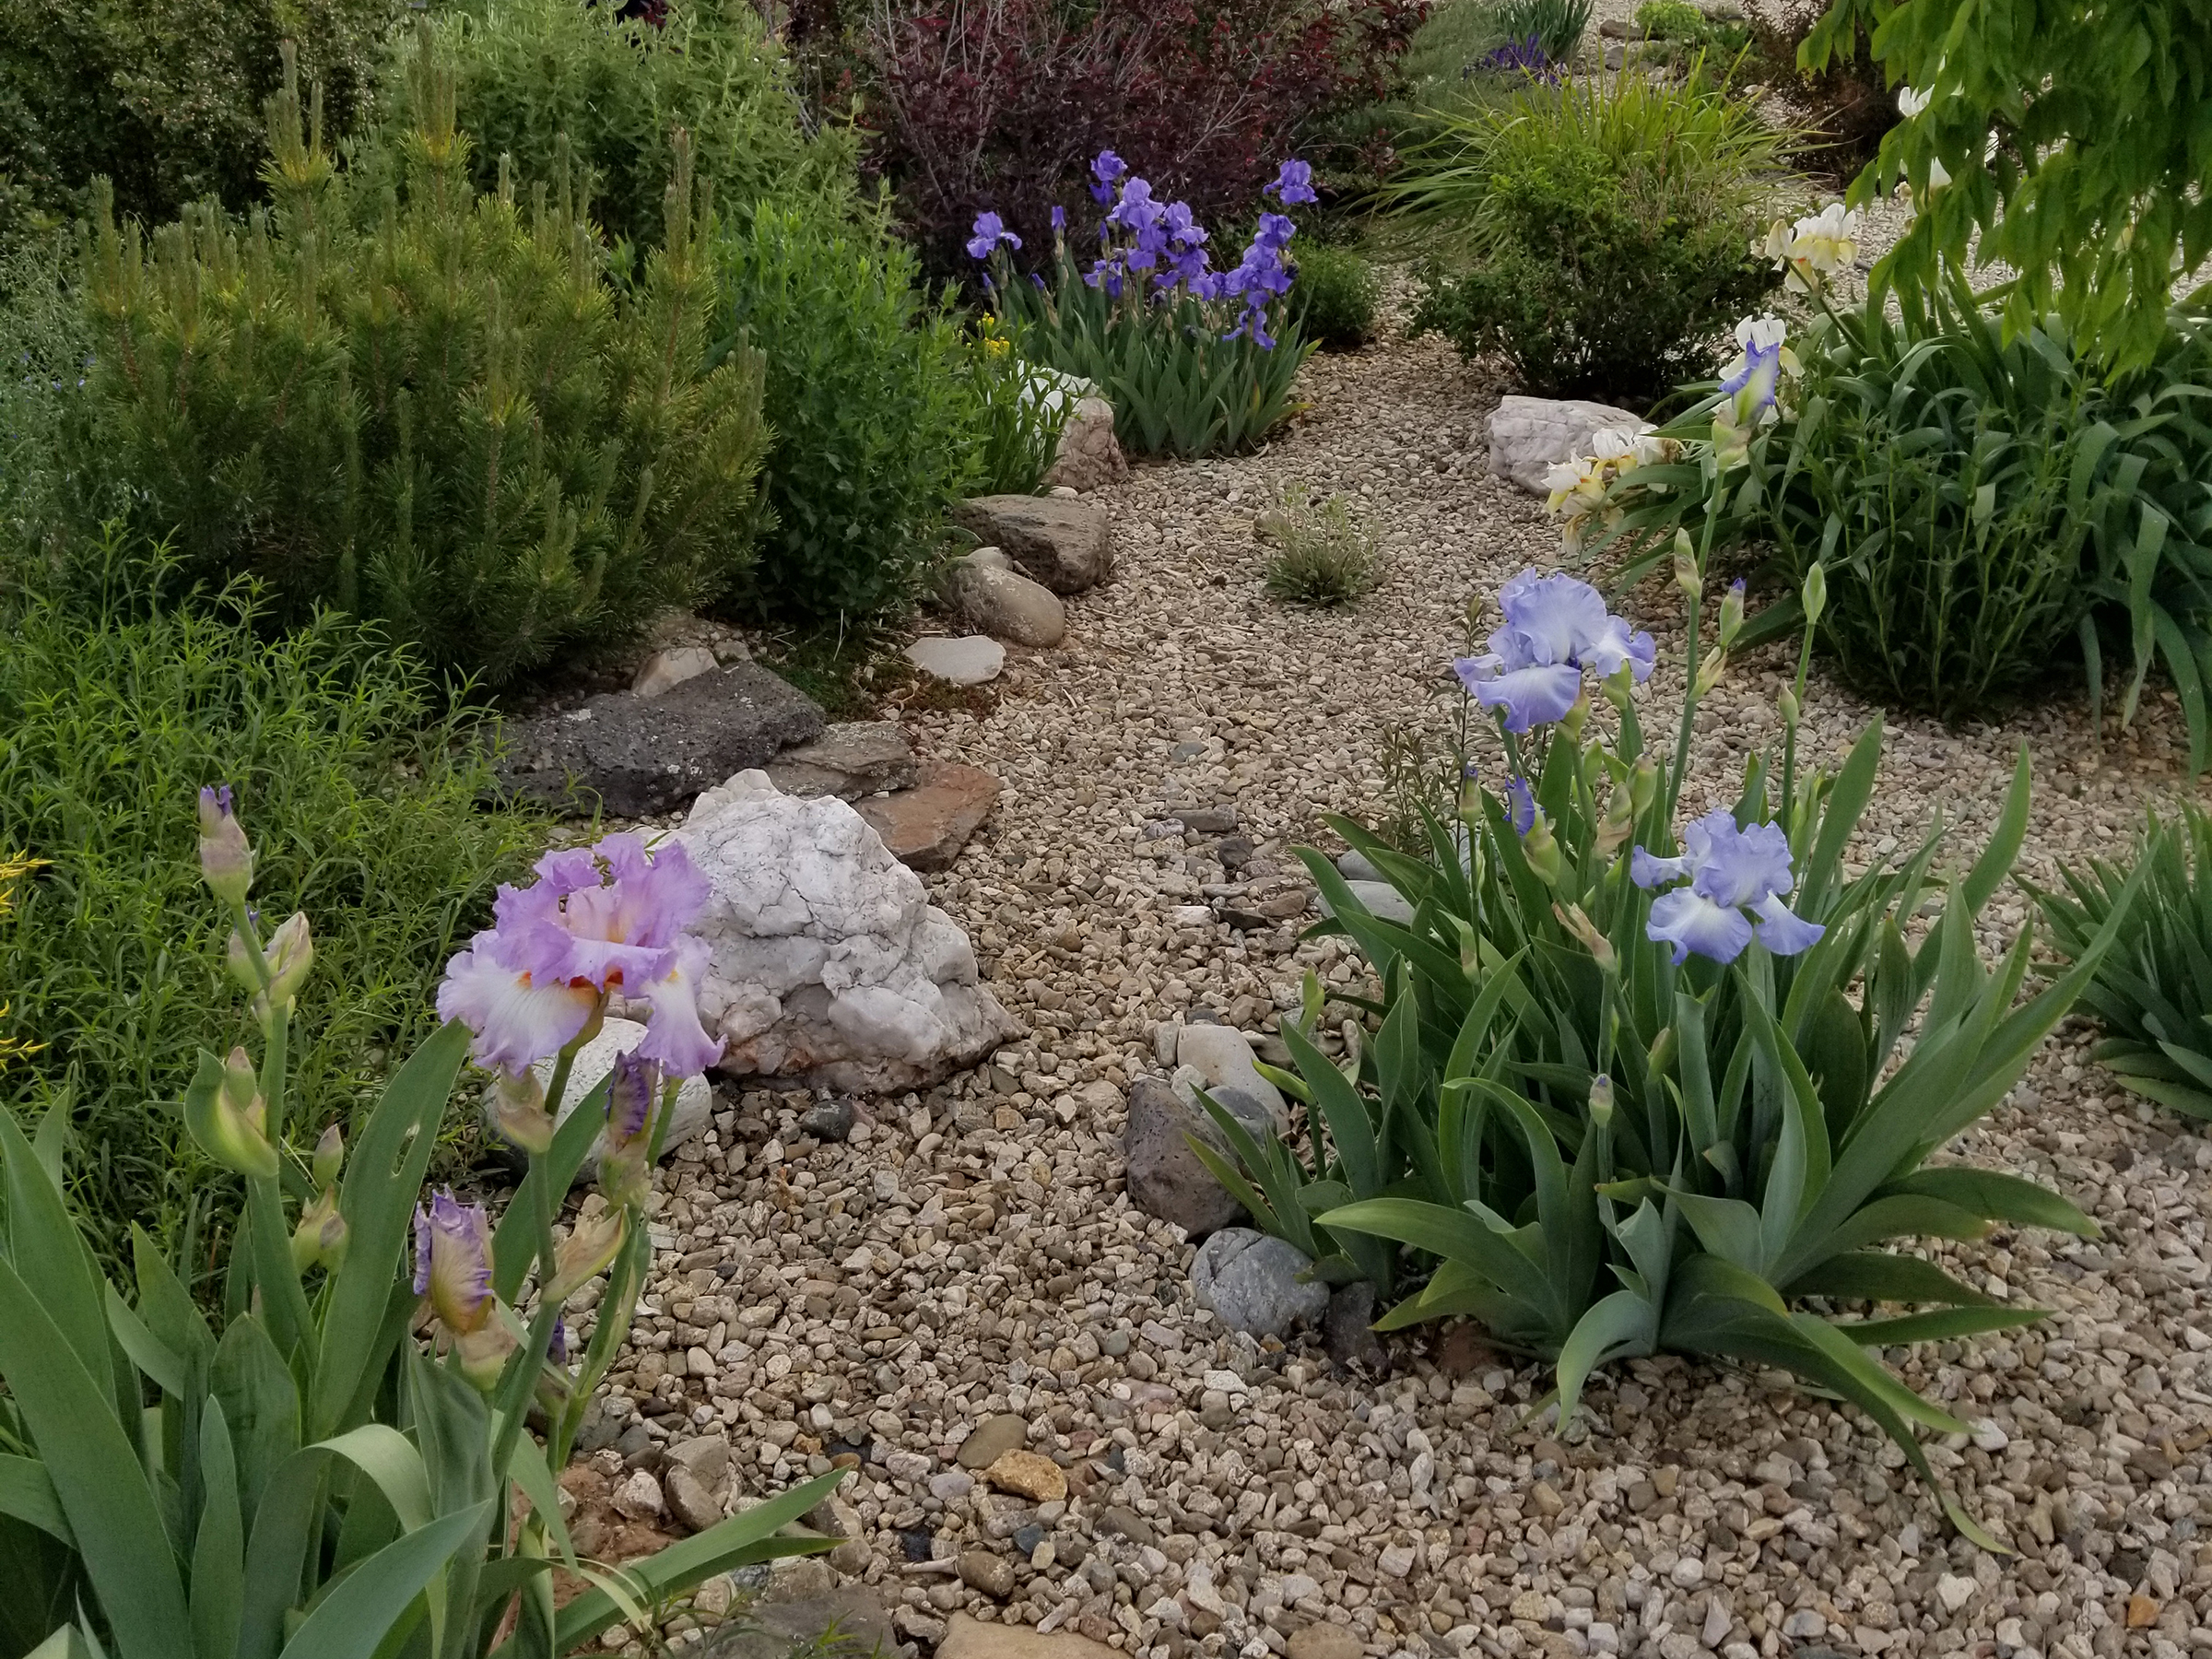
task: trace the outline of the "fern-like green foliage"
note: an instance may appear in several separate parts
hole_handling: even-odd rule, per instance
[[[1909,182],[1922,208],[1908,233],[1872,273],[1877,292],[1890,285],[1912,305],[1941,292],[1944,267],[1973,257],[2018,273],[2006,286],[2009,324],[2024,328],[2054,308],[2100,357],[2136,367],[2150,361],[2165,332],[2172,285],[2212,256],[2212,16],[2202,0],[2149,0],[2123,6],[2046,6],[2030,0],[1837,0],[1799,49],[1800,66],[1817,71],[1850,58],[1862,37],[1890,86],[1925,97],[1925,108],[1889,132],[1850,191],[1854,203]],[[1930,190],[1937,162],[1949,181]]]
[[[488,194],[469,182],[471,141],[456,125],[454,78],[423,32],[410,70],[418,121],[404,141],[404,187],[372,200],[324,147],[319,108],[304,110],[295,74],[270,104],[269,208],[239,230],[205,207],[145,237],[101,205],[88,248],[86,287],[96,337],[84,465],[124,486],[145,529],[170,540],[189,574],[218,580],[246,571],[266,582],[276,620],[300,620],[325,604],[376,620],[439,665],[503,681],[568,648],[632,633],[662,606],[695,605],[727,585],[747,560],[756,472],[764,448],[761,358],[741,346],[701,369],[714,286],[700,245],[711,225],[706,190],[694,188],[688,146],[677,135],[662,241],[619,296],[604,276],[601,247],[565,164],[520,203],[511,173]]]
[[[2129,865],[2116,865],[2093,858],[2083,870],[2062,866],[2065,892],[2033,889],[2061,955],[2077,959],[2113,913],[2133,869],[2147,869],[2144,889],[2082,999],[2105,1030],[2105,1039],[2091,1056],[2113,1073],[2124,1088],[2187,1115],[2212,1122],[2212,818],[2184,801],[2179,821],[2150,816]]]

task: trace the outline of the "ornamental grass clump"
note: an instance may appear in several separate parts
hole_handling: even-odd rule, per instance
[[[1350,605],[1372,588],[1379,575],[1379,557],[1373,535],[1356,521],[1345,497],[1333,494],[1316,502],[1303,484],[1286,487],[1277,507],[1262,515],[1255,531],[1275,547],[1266,567],[1265,586],[1278,599],[1321,609]]]
[[[224,962],[252,1014],[256,1041],[201,1056],[181,1115],[204,1154],[244,1181],[244,1220],[229,1242],[220,1332],[146,1233],[133,1232],[134,1297],[101,1278],[82,1241],[61,1185],[68,1113],[50,1111],[32,1137],[0,1110],[9,1248],[0,1263],[0,1434],[10,1449],[0,1523],[0,1606],[28,1651],[135,1658],[327,1659],[332,1654],[558,1655],[597,1645],[618,1624],[650,1632],[652,1606],[729,1568],[826,1547],[828,1539],[777,1535],[835,1488],[835,1471],[618,1570],[578,1557],[556,1493],[590,1401],[621,1350],[651,1265],[646,1182],[683,1081],[717,1058],[691,995],[704,946],[688,931],[707,893],[679,844],[653,848],[634,833],[546,855],[529,886],[501,888],[495,924],[450,962],[438,1004],[448,1021],[400,1066],[348,1145],[335,1123],[304,1145],[316,1104],[295,1100],[289,1046],[295,1011],[314,976],[316,952],[304,912],[272,927],[252,902],[259,858],[228,785],[199,791],[199,865],[229,932]],[[458,1074],[472,1050],[496,1074],[487,1105],[492,1126],[525,1155],[528,1171],[502,1215],[421,1186]],[[572,1063],[618,994],[650,1005],[645,1037],[561,1120]],[[556,1235],[556,1209],[594,1149],[604,1207]],[[557,1604],[557,1568],[588,1587]],[[569,1319],[592,1327],[572,1353]],[[571,1300],[602,1278],[588,1312]]]
[[[967,252],[991,267],[986,281],[1018,351],[1030,359],[1094,382],[1115,407],[1117,439],[1126,451],[1189,457],[1250,450],[1297,410],[1290,389],[1298,371],[1313,350],[1297,322],[1284,320],[1294,275],[1284,256],[1297,228],[1286,215],[1265,210],[1234,267],[1216,269],[1209,250],[1210,235],[1186,203],[1157,201],[1147,182],[1108,149],[1094,159],[1092,196],[1106,211],[1100,228],[1100,254],[1086,266],[1069,249],[1065,209],[1053,208],[1053,276],[1017,274],[1010,255],[1024,244],[994,211],[978,215]],[[1266,190],[1286,206],[1316,201],[1308,163],[1285,161]]]
[[[565,168],[521,194],[509,172],[495,194],[479,194],[468,180],[469,138],[456,124],[454,81],[425,34],[418,41],[401,190],[375,193],[334,158],[293,75],[269,107],[269,208],[240,228],[202,207],[150,234],[98,211],[85,266],[95,358],[76,459],[83,472],[118,486],[137,527],[171,545],[187,575],[215,582],[249,573],[265,584],[270,616],[289,624],[331,606],[378,623],[439,667],[504,682],[576,644],[618,642],[667,606],[691,607],[728,587],[747,563],[755,519],[755,477],[764,450],[761,357],[742,345],[704,367],[713,296],[707,192],[694,189],[688,142],[678,135],[660,241],[632,284],[617,293],[576,181]]]
[[[1372,1030],[1340,1065],[1324,1053],[1320,982],[1282,1032],[1295,1068],[1268,1075],[1307,1108],[1306,1148],[1255,1138],[1217,1109],[1239,1164],[1197,1148],[1261,1223],[1314,1256],[1324,1278],[1367,1278],[1396,1301],[1382,1327],[1469,1316],[1504,1347],[1556,1361],[1559,1422],[1571,1421],[1590,1372],[1612,1360],[1666,1350],[1790,1369],[1862,1408],[1936,1486],[1915,1430],[1962,1431],[1952,1413],[1899,1383],[1879,1349],[2027,1324],[2040,1311],[1998,1302],[1891,1241],[1974,1240],[1997,1223],[2096,1232],[2068,1201],[2026,1180],[1936,1157],[2002,1097],[2112,952],[2140,882],[2129,882],[2070,968],[2031,996],[2029,933],[1993,968],[1976,949],[1977,919],[2013,864],[2029,819],[2025,753],[1990,841],[1964,870],[1944,860],[1942,831],[1850,875],[1843,861],[1879,771],[1881,724],[1874,721],[1835,773],[1802,768],[1797,747],[1810,640],[1780,699],[1781,742],[1750,763],[1735,800],[1687,802],[1695,718],[1745,636],[1741,584],[1712,606],[1698,547],[1683,536],[1675,569],[1688,612],[1686,687],[1672,741],[1647,738],[1638,688],[1654,671],[1655,644],[1572,576],[1526,572],[1505,584],[1488,649],[1455,665],[1490,751],[1465,767],[1454,814],[1425,814],[1426,849],[1402,852],[1346,818],[1330,821],[1404,900],[1409,921],[1374,915],[1324,855],[1302,853],[1338,930],[1355,941],[1382,987]],[[1946,1512],[1977,1543],[1997,1541],[1938,1488]],[[1916,946],[1903,929],[1932,898],[1938,919]],[[1817,618],[1824,597],[1814,571],[1803,605]]]

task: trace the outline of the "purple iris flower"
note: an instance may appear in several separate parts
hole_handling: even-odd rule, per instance
[[[1094,199],[1102,205],[1112,201],[1114,194],[1113,186],[1127,171],[1126,164],[1111,149],[1101,151],[1092,163],[1091,170],[1095,182],[1090,190]]]
[[[1314,203],[1319,198],[1312,186],[1312,169],[1310,163],[1296,159],[1282,162],[1276,180],[1265,190],[1275,194],[1285,206]]]
[[[1776,392],[1783,346],[1779,339],[1765,347],[1753,341],[1744,345],[1744,367],[1735,374],[1721,382],[1720,394],[1732,400],[1733,425],[1747,429],[1776,402]]]
[[[1253,246],[1277,251],[1288,245],[1295,233],[1296,224],[1285,216],[1270,212],[1260,214]]]
[[[1734,960],[1754,938],[1777,956],[1796,955],[1824,936],[1824,925],[1804,921],[1789,910],[1783,898],[1794,888],[1788,841],[1781,827],[1766,822],[1739,830],[1730,810],[1720,807],[1685,827],[1683,855],[1660,859],[1639,846],[1631,855],[1630,879],[1647,889],[1689,876],[1689,886],[1673,888],[1653,901],[1645,930],[1650,940],[1673,946],[1673,963],[1680,965],[1691,951],[1724,964]]]
[[[701,1051],[688,1034],[699,1028],[698,1010],[678,1006],[694,989],[698,968],[684,930],[704,907],[712,888],[677,841],[651,851],[641,835],[626,833],[606,838],[595,846],[549,852],[534,867],[537,878],[530,887],[501,886],[494,900],[495,927],[476,934],[469,948],[452,958],[437,998],[441,1018],[461,1020],[476,1034],[472,1052],[478,1065],[517,1072],[559,1050],[579,1034],[610,989],[650,1000],[673,1021],[668,1036],[672,1055],[689,1057]]]
[[[1051,208],[1051,223],[1053,229],[1056,232],[1065,230],[1067,221],[1066,212],[1064,206],[1056,204]]]
[[[456,1336],[474,1333],[484,1325],[491,1314],[490,1223],[481,1205],[462,1205],[448,1190],[435,1194],[428,1206],[415,1210],[417,1268],[413,1287],[415,1295],[428,1295],[440,1321]]]
[[[1490,635],[1486,654],[1454,661],[1454,669],[1466,688],[1486,708],[1505,710],[1507,731],[1519,734],[1562,718],[1579,697],[1585,670],[1607,678],[1626,665],[1638,683],[1649,677],[1655,664],[1655,645],[1649,632],[1630,632],[1625,620],[1607,612],[1602,596],[1592,585],[1559,572],[1540,576],[1531,570],[1508,580],[1499,594],[1505,624]]]
[[[968,253],[978,260],[986,259],[1001,245],[1018,251],[1023,242],[1017,234],[1006,229],[999,214],[986,210],[977,216],[972,228],[974,234],[965,245]]]

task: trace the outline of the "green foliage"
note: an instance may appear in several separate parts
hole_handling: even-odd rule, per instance
[[[940,551],[942,512],[975,476],[973,397],[964,346],[947,305],[924,296],[914,254],[873,214],[856,221],[831,204],[762,205],[747,220],[728,227],[713,249],[720,294],[710,360],[757,350],[766,361],[765,416],[774,434],[763,494],[771,516],[759,537],[758,567],[738,598],[755,613],[802,622],[862,622],[905,608],[920,591]]]
[[[994,317],[985,316],[968,343],[967,360],[979,459],[974,488],[977,494],[1035,493],[1054,461],[1061,434],[1074,413],[1076,390],[1060,372],[1023,361]]]
[[[641,1197],[616,1194],[604,1254],[555,1242],[553,1209],[609,1121],[603,1088],[538,1152],[497,1230],[441,1232],[429,1288],[445,1354],[412,1335],[420,1308],[407,1230],[471,1035],[458,1021],[439,1029],[395,1070],[352,1146],[287,1135],[293,1098],[288,1032],[295,1002],[241,892],[208,939],[235,931],[242,969],[261,988],[261,1064],[202,1052],[184,1108],[206,1153],[244,1174],[247,1215],[228,1248],[227,1317],[219,1335],[151,1238],[133,1228],[128,1297],[99,1271],[63,1194],[67,1118],[51,1112],[31,1138],[0,1108],[7,1249],[0,1263],[0,1437],[10,1448],[0,1503],[10,1528],[36,1530],[41,1547],[0,1554],[0,1605],[121,1659],[367,1659],[373,1653],[488,1654],[512,1607],[516,1625],[501,1653],[577,1653],[651,1605],[731,1567],[827,1548],[828,1539],[777,1535],[836,1488],[834,1472],[617,1571],[579,1563],[555,1494],[588,1401],[618,1354],[652,1259]],[[590,1341],[575,1366],[551,1347],[565,1301],[544,1294],[523,1312],[505,1305],[532,1276],[567,1296],[606,1273]],[[677,1088],[672,1078],[648,1108],[643,1157],[655,1153]],[[551,1574],[558,1564],[597,1583],[557,1609]],[[189,795],[149,806],[189,837]],[[534,1406],[547,1426],[543,1446],[523,1430]],[[211,971],[216,951],[186,949],[182,957]]]
[[[2030,931],[1992,969],[1978,955],[1976,923],[2018,854],[2030,812],[2025,753],[1989,844],[1963,873],[1934,879],[1942,831],[1852,877],[1842,865],[1880,768],[1878,718],[1834,776],[1797,774],[1795,701],[1784,701],[1783,752],[1753,759],[1733,817],[1787,837],[1794,912],[1825,931],[1794,956],[1751,941],[1727,963],[1696,956],[1677,966],[1648,930],[1655,898],[1630,878],[1631,844],[1667,856],[1701,688],[1725,666],[1725,648],[1686,690],[1670,759],[1647,747],[1625,671],[1605,685],[1612,712],[1505,742],[1507,765],[1528,779],[1537,816],[1523,832],[1501,799],[1468,786],[1455,819],[1427,818],[1428,847],[1409,855],[1343,818],[1330,822],[1406,901],[1410,922],[1372,915],[1325,857],[1301,853],[1333,916],[1384,987],[1369,1036],[1339,1063],[1322,1052],[1324,994],[1310,978],[1303,1013],[1283,1030],[1296,1071],[1268,1074],[1307,1107],[1308,1149],[1253,1145],[1219,1112],[1249,1181],[1225,1171],[1258,1220],[1316,1255],[1323,1277],[1367,1277],[1383,1292],[1410,1288],[1382,1326],[1461,1316],[1477,1319],[1502,1346],[1557,1359],[1560,1422],[1573,1416],[1586,1374],[1609,1360],[1672,1349],[1791,1369],[1865,1410],[1934,1485],[1912,1424],[1957,1432],[1952,1417],[1907,1390],[1879,1363],[1882,1347],[2006,1328],[2039,1317],[2035,1310],[1996,1304],[1922,1258],[1874,1248],[1890,1239],[1980,1237],[1993,1223],[2096,1230],[2070,1203],[2018,1177],[1930,1159],[2000,1100],[2113,949],[2133,886],[2065,973],[2029,997]],[[1919,1313],[1837,1319],[1800,1305],[1815,1295],[1839,1302],[1924,1305]],[[1940,916],[1916,947],[1903,930],[1932,899]],[[1692,597],[1687,656],[1699,661],[1702,617]],[[1945,1507],[1971,1538],[1988,1536],[1947,1497]],[[1807,641],[1790,698],[1804,693]]]
[[[1804,41],[1799,62],[1815,70],[1852,57],[1862,38],[1891,86],[1927,97],[1925,112],[1893,127],[1851,188],[1854,203],[1909,181],[1921,211],[1896,248],[1875,266],[1870,284],[1878,294],[1894,286],[1909,306],[1928,307],[1946,288],[1946,268],[1974,259],[2012,268],[2003,294],[2008,325],[2018,333],[2054,311],[2099,360],[2141,367],[2159,349],[2175,276],[2192,274],[2212,253],[2212,20],[2202,0],[2150,0],[2123,8],[2041,6],[2025,0],[1992,6],[1962,1],[1837,0]],[[1931,189],[1936,162],[1950,182]]]
[[[2179,822],[2151,815],[2135,849],[2131,867],[2091,858],[2086,870],[2061,866],[2065,892],[2033,891],[2062,958],[2078,959],[2119,910],[2135,872],[2144,872],[2142,896],[2124,918],[2117,942],[2100,965],[2081,1000],[2106,1032],[2091,1057],[2112,1073],[2124,1088],[2192,1117],[2212,1121],[2212,1030],[2207,1030],[2207,1010],[2212,1010],[2212,818],[2183,801]]]
[[[1083,269],[1063,246],[1051,284],[1038,289],[998,266],[997,298],[1018,349],[1025,358],[1097,383],[1115,407],[1115,436],[1125,453],[1191,457],[1249,451],[1301,407],[1291,395],[1297,372],[1314,349],[1296,320],[1269,313],[1274,344],[1264,347],[1244,332],[1230,333],[1240,305],[1199,301],[1180,287],[1167,301],[1147,298],[1133,281],[1120,297],[1085,282]]]
[[[1633,19],[1636,29],[1647,38],[1688,41],[1702,40],[1707,24],[1704,14],[1688,0],[1644,0],[1637,8]]]
[[[493,887],[520,874],[544,833],[528,811],[483,805],[493,780],[474,724],[459,711],[438,713],[439,689],[410,656],[333,617],[269,641],[242,590],[178,605],[156,600],[164,573],[110,535],[75,583],[50,582],[0,599],[0,845],[49,861],[18,887],[17,914],[0,920],[0,981],[13,1007],[0,1032],[44,1043],[42,1051],[0,1077],[0,1097],[28,1110],[62,1105],[89,1153],[74,1172],[76,1199],[104,1260],[122,1260],[126,1224],[138,1221],[173,1250],[195,1198],[226,1184],[181,1135],[175,1114],[201,1044],[239,1041],[248,1030],[204,955],[222,935],[188,925],[196,888],[191,825],[173,807],[202,784],[229,778],[261,823],[262,886],[270,905],[315,912],[317,970],[329,992],[295,1028],[292,1054],[297,1078],[324,1110],[340,1117],[371,1100],[384,1062],[430,1030],[429,996],[446,958],[488,920]]]
[[[1547,61],[1556,65],[1571,63],[1588,29],[1594,9],[1593,0],[1498,0],[1489,8],[1489,26],[1498,41],[1525,42],[1533,38],[1540,47]]]
[[[74,261],[66,260],[62,238],[57,234],[0,246],[0,576],[13,558],[43,541],[58,519],[68,492],[61,475],[63,430],[85,374],[90,347],[89,328],[65,277]]]
[[[1296,258],[1294,285],[1287,298],[1287,315],[1324,351],[1357,350],[1373,336],[1382,285],[1372,265],[1354,249],[1317,242],[1300,249]]]
[[[1379,558],[1373,536],[1354,520],[1349,503],[1339,494],[1315,502],[1303,484],[1287,487],[1277,506],[1261,517],[1259,532],[1276,548],[1267,565],[1266,588],[1276,598],[1322,608],[1348,605],[1371,589],[1378,576]]]
[[[1579,79],[1559,87],[1527,84],[1500,108],[1441,121],[1438,135],[1390,190],[1403,217],[1400,229],[1427,255],[1413,329],[1443,333],[1464,355],[1501,354],[1530,390],[1548,395],[1598,394],[1649,402],[1688,373],[1712,340],[1774,284],[1774,275],[1747,254],[1754,210],[1772,190],[1785,136],[1700,70],[1679,84],[1635,74]]]
[[[400,0],[0,0],[0,235],[65,222],[88,211],[91,179],[108,177],[122,211],[150,222],[171,218],[188,202],[212,196],[235,211],[258,199],[265,100],[282,85],[279,41],[296,41],[307,75],[325,88],[324,117],[334,135],[349,132],[367,104],[378,46],[391,21],[406,13]]]
[[[594,175],[595,218],[608,237],[649,246],[663,233],[660,206],[672,176],[671,133],[680,125],[690,134],[695,168],[725,215],[741,218],[759,200],[849,193],[856,159],[849,133],[839,127],[808,134],[782,58],[755,7],[742,0],[675,0],[658,24],[620,18],[618,6],[570,0],[485,0],[448,13],[440,22],[440,53],[455,66],[459,100],[475,140],[470,173],[480,193],[497,189],[501,156],[510,156],[523,178],[547,178],[558,170],[562,138]]]
[[[713,282],[698,245],[708,224],[679,142],[665,239],[628,293],[612,293],[601,271],[602,253],[564,172],[518,206],[512,184],[480,197],[465,178],[469,141],[456,127],[452,81],[422,40],[413,68],[421,123],[406,140],[405,199],[375,201],[333,161],[292,88],[270,105],[272,211],[240,231],[199,207],[150,239],[100,212],[86,272],[97,350],[80,463],[126,486],[138,524],[172,542],[188,575],[214,579],[249,571],[266,582],[275,618],[298,622],[324,603],[374,619],[438,665],[503,681],[574,644],[620,639],[666,606],[690,606],[725,587],[745,563],[762,432],[759,357],[742,349],[702,370]]]
[[[1399,86],[1390,96],[1372,101],[1361,101],[1316,120],[1301,143],[1301,153],[1323,157],[1332,183],[1363,208],[1371,191],[1394,173],[1404,154],[1417,150],[1433,135],[1438,118],[1497,103],[1521,88],[1521,75],[1481,72],[1477,66],[1487,53],[1505,43],[1493,9],[1481,0],[1450,0],[1436,6],[1413,36],[1396,67]],[[1326,230],[1325,218],[1314,229]]]
[[[1830,600],[1818,637],[1849,677],[1881,698],[1957,718],[2002,695],[2052,681],[2054,662],[2077,653],[2086,664],[2094,715],[2101,715],[2105,641],[2115,640],[2132,662],[2122,720],[2131,719],[2148,671],[2161,665],[2181,693],[2197,771],[2212,757],[2205,693],[2212,659],[2212,359],[2205,319],[2180,314],[2150,367],[2115,379],[2101,375],[2054,315],[2017,333],[1955,279],[1950,299],[1931,312],[1892,317],[1877,299],[1839,314],[1822,309],[1799,348],[1804,374],[1788,413],[1752,441],[1748,474],[1713,472],[1695,452],[1712,418],[1709,398],[1664,429],[1693,449],[1681,464],[1633,473],[1614,493],[1623,535],[1660,550],[1677,524],[1718,512],[1720,544],[1771,545],[1778,572],[1794,585],[1817,562],[1827,568]]]

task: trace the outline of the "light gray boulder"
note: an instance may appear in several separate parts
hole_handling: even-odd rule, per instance
[[[1545,480],[1548,467],[1577,453],[1589,454],[1592,435],[1600,429],[1623,429],[1633,433],[1644,424],[1640,416],[1614,406],[1578,400],[1555,400],[1513,394],[1503,397],[1489,419],[1490,472],[1528,492],[1541,495],[1548,492]]]

